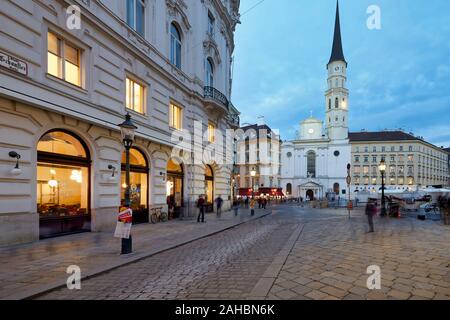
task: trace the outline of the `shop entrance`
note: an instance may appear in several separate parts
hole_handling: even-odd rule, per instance
[[[167,199],[167,203],[169,210],[169,219],[179,218],[180,217],[183,205],[183,189],[184,173],[183,166],[177,162],[172,159],[168,161],[167,170],[166,193]]]
[[[130,206],[133,211],[133,224],[148,223],[149,221],[149,209],[148,205],[149,195],[148,183],[149,179],[149,169],[148,162],[143,153],[136,148],[130,148]],[[123,207],[125,202],[126,180],[126,154],[123,153],[121,162],[122,162],[121,168],[122,172],[121,177],[121,204]]]

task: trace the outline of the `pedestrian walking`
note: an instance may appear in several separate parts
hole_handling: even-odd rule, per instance
[[[374,231],[373,217],[376,215],[377,210],[376,205],[376,199],[370,198],[369,197],[366,207],[365,212],[368,217],[369,231],[369,233],[375,232]]]
[[[245,207],[245,209],[248,209],[249,205],[249,199],[246,195],[245,197],[245,201],[244,199]]]
[[[262,205],[263,209],[266,209],[267,203],[267,198],[264,198],[262,201]]]
[[[197,201],[197,208],[199,209],[199,213],[197,218],[197,222],[200,223],[200,222],[204,223],[205,209],[205,201],[202,195],[200,195],[198,200]]]
[[[254,214],[255,204],[255,200],[253,197],[250,202],[250,204],[251,216],[255,215]]]
[[[216,198],[215,202],[216,200],[217,214],[217,218],[221,219],[222,208],[223,200],[220,195]]]
[[[240,204],[238,200],[235,200],[233,203],[234,215],[237,216],[238,216],[238,212],[239,210]]]
[[[258,208],[261,209],[262,205],[262,200],[260,196],[257,201],[258,201]]]

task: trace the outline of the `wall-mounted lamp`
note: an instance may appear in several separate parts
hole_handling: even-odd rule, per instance
[[[109,178],[108,176],[108,180],[112,182],[115,181],[116,181],[115,173],[116,171],[116,167],[112,166],[113,165],[108,165],[108,169],[111,170],[112,170],[112,174]]]
[[[16,164],[14,168],[9,172],[14,175],[19,175],[23,172],[22,171],[19,167],[19,160],[21,157],[21,155],[14,151],[10,151],[9,154],[10,157],[16,159]]]

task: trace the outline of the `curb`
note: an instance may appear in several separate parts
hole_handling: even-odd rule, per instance
[[[172,245],[168,245],[167,247],[160,249],[154,252],[138,254],[133,257],[134,253],[126,257],[132,257],[126,261],[114,263],[105,268],[98,268],[86,273],[81,278],[82,281],[92,278],[130,264],[135,263],[166,251],[174,249],[193,242],[202,239],[215,235],[243,224],[263,218],[273,213],[273,209],[269,209],[269,212],[263,214],[254,218],[250,218],[244,221],[240,221],[233,225],[196,237],[184,242]],[[39,288],[33,289],[20,293],[4,297],[0,300],[31,300],[54,290],[62,288],[66,286],[66,283],[61,283],[59,280],[43,286]]]

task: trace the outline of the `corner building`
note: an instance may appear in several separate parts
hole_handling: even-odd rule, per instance
[[[72,0],[20,1],[4,0],[0,9],[2,28],[0,41],[0,245],[38,241],[39,239],[86,231],[108,231],[114,228],[119,208],[124,197],[124,149],[118,125],[124,121],[125,114],[129,112],[138,128],[131,155],[131,195],[136,223],[147,222],[151,208],[160,207],[167,211],[169,202],[173,207],[170,218],[187,217],[194,215],[194,203],[200,194],[207,194],[210,205],[219,194],[225,201],[225,208],[229,207],[231,189],[232,151],[217,150],[216,155],[222,162],[211,162],[194,165],[182,159],[193,158],[191,149],[179,158],[171,156],[174,143],[172,136],[184,130],[194,135],[194,120],[201,121],[201,132],[207,132],[208,140],[198,148],[217,143],[216,133],[239,127],[239,113],[230,101],[232,81],[231,72],[235,28],[239,21],[239,0],[215,0],[197,1],[175,0]],[[74,18],[73,4],[80,8],[79,26]]]

